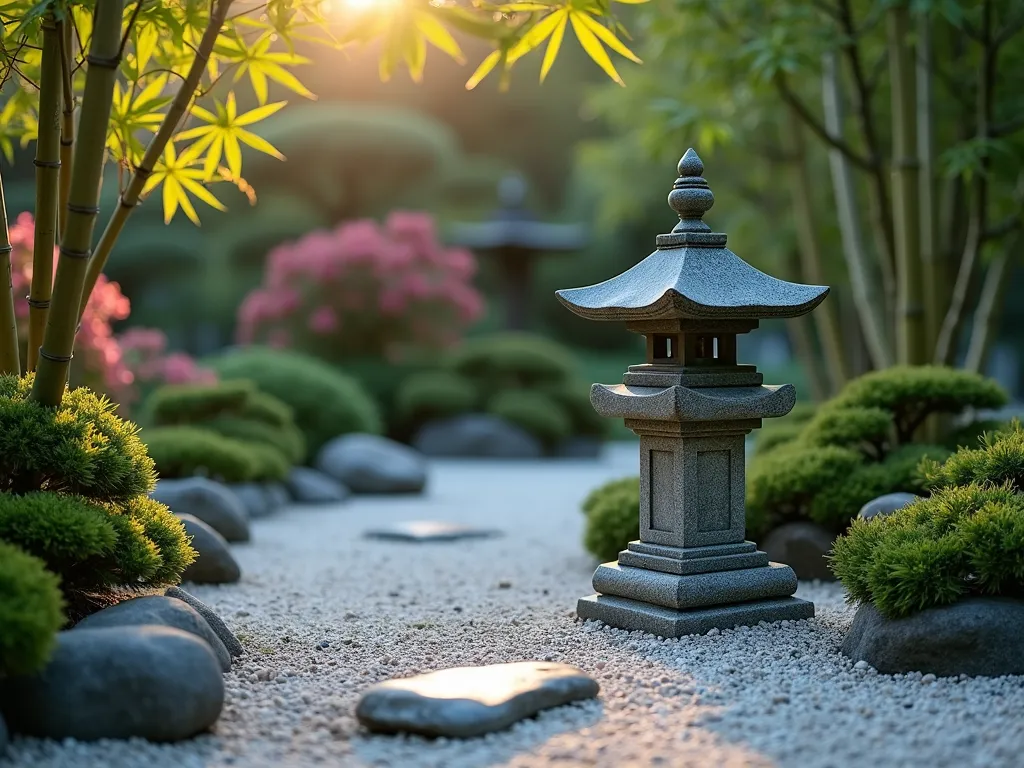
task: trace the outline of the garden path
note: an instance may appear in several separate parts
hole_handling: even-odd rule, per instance
[[[522,462],[434,461],[428,493],[420,498],[359,498],[332,508],[292,508],[254,524],[254,542],[233,548],[246,574],[237,586],[194,588],[194,593],[218,611],[248,649],[227,677],[228,703],[215,733],[187,743],[161,746],[138,742],[85,744],[21,741],[12,752],[10,765],[46,768],[303,768],[316,765],[463,768],[490,766],[858,766],[999,767],[1018,765],[1024,742],[1019,717],[1024,708],[1024,688],[1019,679],[957,681],[886,677],[855,668],[836,650],[853,614],[835,585],[803,584],[799,595],[817,602],[816,620],[667,641],[577,623],[571,614],[577,597],[587,593],[594,564],[581,549],[580,501],[596,484],[638,471],[635,444],[614,445],[601,461]],[[600,699],[547,712],[508,731],[467,742],[371,736],[359,729],[352,714],[359,695],[371,682],[441,667],[546,658],[578,665],[599,680]],[[363,540],[362,531],[385,523],[430,518],[501,528],[503,538],[431,544]]]

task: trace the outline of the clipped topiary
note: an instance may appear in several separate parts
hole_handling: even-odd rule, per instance
[[[577,366],[568,349],[557,343],[536,335],[510,332],[490,335],[471,339],[449,354],[445,362],[445,367],[469,379],[477,382],[491,392],[507,389],[521,389],[562,382],[572,378]]]
[[[583,502],[582,508],[586,518],[584,537],[584,545],[588,551],[603,561],[615,560],[619,552],[625,549],[629,543],[639,538],[639,477],[628,477],[609,482],[593,490]]]
[[[793,437],[755,455],[747,471],[747,527],[755,537],[783,523],[812,518],[834,534],[841,532],[864,504],[880,495],[902,491],[923,494],[925,486],[917,465],[925,458],[940,462],[950,454],[946,447],[919,442],[919,429],[931,415],[939,413],[957,414],[968,409],[994,408],[1006,403],[1006,395],[995,382],[970,372],[928,366],[916,368],[896,367],[866,375],[850,382],[836,398],[820,406]]]
[[[225,413],[238,413],[257,392],[257,386],[251,381],[237,380],[203,385],[166,385],[155,390],[147,401],[149,415],[153,423],[161,426],[183,424],[193,424],[217,417]]]
[[[59,578],[47,570],[43,561],[26,553],[14,545],[0,541],[0,657],[0,678],[9,675],[29,674],[42,668],[48,660],[54,646],[56,633],[64,623],[63,604]]]
[[[59,408],[46,408],[27,400],[34,379],[31,374],[24,377],[0,376],[0,491],[19,493],[42,490],[78,495],[100,501],[122,501],[152,491],[156,479],[153,462],[148,456],[137,426],[116,416],[113,403],[83,388],[67,391]]]
[[[183,478],[197,475],[209,477],[228,483],[242,483],[254,480],[261,467],[260,462],[251,448],[245,444],[200,427],[184,426],[146,428],[143,435],[158,472],[163,478]]]
[[[325,363],[300,353],[259,347],[249,347],[230,352],[209,362],[223,380],[247,379],[255,383],[259,390],[280,400],[292,409],[296,424],[305,438],[308,461],[313,459],[324,444],[337,436],[355,432],[379,434],[383,428],[377,405],[355,380],[340,373]]]
[[[489,400],[486,406],[487,412],[521,428],[538,438],[541,442],[550,447],[571,436],[573,429],[573,425],[567,412],[559,403],[542,391],[509,389],[498,393]]]
[[[472,382],[457,373],[445,370],[433,370],[413,374],[403,383],[396,396],[395,404],[396,420],[403,425],[422,424],[435,419],[444,419],[471,412],[478,406],[478,394]]]

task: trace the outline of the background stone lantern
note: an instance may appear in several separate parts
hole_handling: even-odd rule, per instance
[[[757,328],[761,319],[795,317],[809,312],[825,298],[829,288],[784,282],[756,270],[726,248],[726,234],[714,233],[701,217],[715,203],[697,154],[690,148],[678,165],[679,175],[667,200],[681,221],[669,234],[657,235],[657,251],[624,273],[598,285],[557,291],[558,298],[573,312],[587,319],[621,322],[647,339],[646,363],[629,367],[621,385],[594,384],[590,395],[593,406],[602,416],[620,418],[640,437],[640,538],[619,554],[619,561],[600,565],[592,580],[598,594],[581,598],[576,611],[582,619],[597,619],[613,626],[671,637],[767,621],[813,617],[813,604],[793,597],[798,581],[790,566],[773,563],[745,537],[745,436],[766,418],[785,416],[796,403],[793,385],[764,386],[755,366],[737,364],[737,335]]]
[[[583,226],[574,224],[556,224],[540,222],[525,206],[526,182],[520,175],[508,175],[500,182],[498,192],[500,207],[487,222],[456,224],[452,230],[452,243],[471,249],[482,255],[487,254],[497,260],[505,309],[505,329],[512,331],[526,330],[528,325],[530,298],[534,261],[543,254],[573,252],[587,244],[586,231]]]

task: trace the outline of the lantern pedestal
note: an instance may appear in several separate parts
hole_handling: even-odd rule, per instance
[[[591,401],[602,416],[624,418],[626,425],[640,436],[640,539],[621,552],[617,562],[601,564],[592,581],[599,594],[580,599],[576,612],[583,619],[597,619],[618,627],[672,637],[764,621],[813,617],[813,604],[793,597],[798,581],[791,567],[769,562],[767,555],[745,540],[745,435],[760,426],[762,418],[787,414],[795,403],[795,389],[790,385],[775,387],[758,386],[660,387],[597,384],[592,388]],[[704,381],[716,381],[715,371],[707,371]]]

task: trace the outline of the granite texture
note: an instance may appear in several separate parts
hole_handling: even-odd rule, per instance
[[[51,739],[75,739],[80,741],[139,738],[155,741],[175,741],[189,738],[209,729],[218,719],[224,702],[225,688],[220,666],[208,643],[185,631],[155,626],[71,630],[59,633],[54,652],[47,666],[36,674],[0,680],[0,709],[13,733]]]
[[[407,678],[387,681],[373,686],[364,693],[356,708],[357,719],[372,731],[387,733],[411,733],[429,736],[468,738],[503,729],[542,710],[597,696],[599,684],[580,669],[564,664],[527,661],[478,667],[453,668]]]
[[[597,568],[593,577],[594,590],[602,594],[624,597],[665,607],[679,609],[694,608],[790,596],[797,590],[797,578],[790,567],[775,563],[762,567],[684,575],[679,575],[626,566],[614,562],[603,564]]]
[[[187,534],[191,539],[191,546],[199,555],[195,562],[186,568],[181,577],[183,582],[191,582],[205,584],[237,583],[241,576],[240,567],[230,551],[228,544],[222,536],[209,526],[191,515],[178,515]]]
[[[290,470],[286,483],[288,491],[292,499],[301,504],[326,504],[344,501],[351,495],[348,488],[338,481],[319,471],[311,468],[297,466]]]
[[[600,621],[611,626],[631,631],[639,631],[661,637],[672,638],[695,634],[705,634],[710,630],[755,625],[763,621],[768,623],[786,620],[792,621],[813,618],[814,604],[794,597],[789,597],[685,610],[677,610],[621,597],[606,595],[592,595],[578,600],[576,612],[581,619]]]
[[[832,533],[815,523],[801,521],[785,524],[770,531],[761,544],[770,560],[791,566],[799,579],[830,581],[835,580],[835,576],[829,568],[826,556],[832,551],[834,538]]]
[[[266,491],[265,487],[259,483],[252,482],[233,484],[228,486],[241,502],[245,508],[250,519],[261,519],[273,514],[277,508],[272,498]]]
[[[869,519],[879,516],[884,517],[907,506],[920,498],[914,494],[903,492],[897,492],[883,495],[867,503],[859,510],[858,517],[864,519]]]
[[[155,595],[147,595],[127,600],[99,611],[83,619],[74,627],[73,631],[114,627],[143,626],[163,626],[181,630],[197,636],[207,643],[217,658],[222,670],[227,673],[231,668],[231,657],[224,643],[202,615],[187,603],[174,597]]]
[[[241,499],[226,485],[201,477],[178,479],[162,479],[158,481],[151,497],[169,507],[174,514],[194,516],[214,529],[229,542],[244,542],[249,540],[250,534],[247,509]]]
[[[408,521],[394,524],[388,527],[369,530],[363,534],[367,538],[401,541],[418,542],[456,541],[461,539],[488,538],[500,535],[498,530],[439,521]]]
[[[680,386],[662,388],[633,386],[623,384],[615,385],[593,384],[591,391],[591,404],[600,415],[611,418],[637,418],[672,421],[724,421],[781,417],[789,413],[796,404],[796,389],[791,385],[748,387],[707,387],[696,389]]]
[[[928,609],[902,619],[887,619],[871,604],[862,604],[842,645],[842,652],[856,661],[864,661],[884,675],[917,672],[944,677],[961,675],[978,676],[1024,675],[1024,601],[1010,598],[969,597],[948,606]]]
[[[532,459],[540,458],[545,450],[540,441],[517,425],[490,414],[466,414],[451,418],[427,423],[418,432],[412,442],[413,447],[425,456],[438,457],[454,457]]]
[[[323,446],[316,458],[316,468],[342,483],[356,494],[402,494],[423,492],[427,482],[427,468],[423,455],[409,447],[380,436],[368,434],[350,434],[333,439]]]
[[[674,559],[624,550],[619,554],[618,561],[619,565],[641,568],[670,574],[685,575],[709,573],[719,571],[765,567],[769,562],[769,556],[764,552],[757,552],[716,556],[691,559]]]
[[[168,597],[179,599],[187,603],[201,615],[223,643],[231,657],[236,658],[244,655],[244,649],[239,641],[219,616],[206,604],[193,595],[178,586],[172,586],[167,588],[164,594]]]

